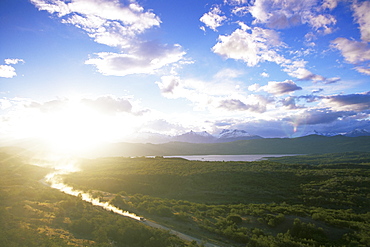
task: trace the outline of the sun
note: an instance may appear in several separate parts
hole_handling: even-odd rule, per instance
[[[52,111],[42,115],[38,120],[33,129],[35,131],[37,138],[41,139],[48,147],[47,149],[52,152],[58,154],[75,155],[84,154],[91,151],[104,143],[109,142],[113,137],[117,135],[117,129],[114,125],[113,117],[104,115],[93,109],[84,105],[77,101],[78,102],[68,102],[63,108]]]

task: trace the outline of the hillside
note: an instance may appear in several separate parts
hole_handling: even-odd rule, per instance
[[[295,138],[268,138],[248,140],[243,140],[225,143],[197,143],[175,142],[171,142],[163,144],[114,143],[93,153],[100,156],[144,156],[151,155],[158,156],[181,155],[209,155],[213,154],[224,155],[253,154],[312,154],[333,153],[357,151],[361,151],[365,152],[370,150],[370,136],[353,137],[337,136],[330,137],[314,135]]]

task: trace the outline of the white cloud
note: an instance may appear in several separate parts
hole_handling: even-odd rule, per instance
[[[177,76],[163,76],[162,78],[161,76],[161,81],[156,83],[160,89],[162,93],[163,94],[167,96],[168,98],[172,98],[171,97],[170,95],[174,95],[175,94],[174,90],[180,85],[180,78]]]
[[[15,68],[11,67],[13,66],[5,65],[0,65],[0,77],[8,78],[12,78],[16,76],[17,75],[15,71]]]
[[[121,27],[127,27],[125,34],[135,33],[139,33],[154,26],[159,26],[160,20],[157,16],[149,11],[145,12],[143,8],[134,1],[125,1],[125,5],[121,4],[120,1],[115,0],[111,1],[105,0],[73,0],[69,1],[51,0],[48,1],[44,0],[31,0],[32,3],[41,10],[45,10],[51,13],[56,13],[60,17],[66,17],[65,21],[84,29],[89,28],[86,30],[93,31],[94,26],[90,25],[99,18],[104,21],[104,25],[109,31],[110,24],[118,21]]]
[[[268,61],[275,62],[279,64],[285,60],[281,56],[277,54],[275,50],[270,48],[276,48],[283,45],[282,44],[279,39],[279,34],[273,30],[265,29],[257,27],[251,28],[248,31],[245,24],[239,29],[235,30],[232,34],[228,36],[224,36],[220,35],[218,39],[219,41],[212,49],[214,53],[218,54],[227,58],[242,60],[247,63],[247,65],[252,67],[256,65],[261,62]]]
[[[268,85],[264,86],[259,88],[259,90],[263,90],[269,93],[276,95],[288,94],[297,90],[301,90],[302,88],[296,85],[293,81],[289,80],[285,80],[287,81],[280,82],[272,81],[268,82]]]
[[[99,72],[106,75],[124,76],[130,74],[138,74],[142,73],[153,74],[157,70],[167,65],[177,62],[183,58],[184,53],[179,45],[175,45],[171,47],[151,42],[144,42],[134,49],[125,54],[120,53],[106,52],[97,53],[95,58],[91,58],[84,63],[96,66]]]
[[[259,113],[262,113],[266,111],[266,106],[265,102],[258,102],[258,101],[254,104],[247,104],[242,101],[238,99],[223,99],[219,101],[219,103],[218,108],[222,108],[227,110],[230,111],[247,111]]]
[[[324,105],[329,106],[333,109],[337,110],[338,111],[362,111],[370,109],[370,92],[364,92],[366,93],[361,93],[342,95],[335,95],[323,97],[323,101]]]
[[[336,24],[336,20],[332,15],[326,14],[325,15],[321,14],[317,15],[316,14],[307,18],[307,22],[316,30],[319,31],[324,34],[329,34],[333,32],[333,29],[334,28],[330,27]]]
[[[239,5],[248,3],[248,0],[224,0],[225,5],[226,4],[235,5]]]
[[[249,13],[249,7],[247,6],[236,6],[238,7],[234,7],[232,10],[232,13],[235,15],[240,16],[244,16]]]
[[[213,77],[216,79],[218,79],[222,80],[236,78],[243,74],[243,72],[235,69],[225,68],[216,73]]]
[[[370,8],[370,2],[368,1],[360,2],[354,1],[352,7],[354,11],[354,16],[359,25],[360,25],[361,39],[366,42],[370,42],[370,14],[369,16]]]
[[[250,12],[255,19],[255,23],[263,23],[272,28],[286,28],[290,26],[296,25],[301,23],[301,15],[304,11],[312,6],[313,1],[288,0],[289,1],[273,0],[256,0],[250,8]]]
[[[370,75],[370,68],[358,67],[354,68],[359,72],[363,74]]]
[[[265,97],[257,95],[247,95],[240,86],[238,81],[234,81],[234,74],[224,74],[225,70],[222,70],[215,75],[213,81],[204,81],[192,79],[182,79],[178,76],[163,76],[159,82],[156,82],[161,91],[163,96],[172,99],[185,98],[191,102],[194,110],[202,110],[219,111],[220,109],[224,109],[228,111],[236,111],[245,110],[253,112],[264,112],[266,109],[266,105],[269,101]],[[222,73],[225,77],[220,77]]]
[[[85,105],[90,107],[102,113],[106,114],[110,114],[120,112],[126,112],[130,113],[132,110],[132,105],[128,99],[124,98],[117,98],[110,95],[106,95],[108,96],[101,96],[96,99],[82,99],[81,102]]]
[[[322,5],[322,9],[325,9],[323,10],[327,9],[332,10],[337,7],[338,1],[340,0],[324,0]]]
[[[304,23],[307,23],[316,30],[320,30],[324,35],[332,32],[332,26],[336,24],[336,19],[332,16],[328,14],[321,14],[317,11],[320,10],[317,0],[308,0],[304,1],[298,0],[256,0],[252,6],[250,6],[249,11],[255,19],[254,24],[261,23],[268,25],[268,27],[281,29],[286,28]],[[321,7],[322,10],[336,8],[336,1],[325,1]]]
[[[21,62],[24,63],[24,60],[22,59],[5,59],[4,61],[6,65],[0,65],[0,77],[7,78],[12,78],[16,76],[17,76],[17,74],[14,67],[9,65],[9,64],[13,65],[17,64]]]
[[[277,52],[280,47],[285,47],[284,43],[280,41],[278,33],[273,30],[256,27],[252,28],[241,22],[238,23],[242,27],[234,31],[231,35],[225,36],[220,35],[218,39],[219,41],[212,49],[214,53],[218,54],[224,57],[239,60],[246,62],[248,66],[252,67],[266,61],[275,63],[281,66],[288,75],[301,80],[324,81],[327,79],[320,75],[315,74],[305,68],[307,62],[303,60],[294,60],[294,61],[285,58]]]
[[[286,60],[282,66],[284,69],[282,70],[286,72],[291,76],[297,78],[300,80],[307,80],[320,81],[324,81],[327,79],[326,78],[320,75],[315,74],[305,68],[305,66],[307,62],[303,60],[295,60],[297,61]]]
[[[25,61],[22,59],[6,59],[4,60],[6,64],[18,64],[20,62],[24,63]]]
[[[269,74],[265,72],[261,72],[263,73],[259,74],[263,77],[268,78],[269,76]]]
[[[45,10],[51,13],[56,14],[61,18],[63,23],[71,24],[85,31],[96,42],[121,49],[119,53],[111,52],[102,52],[95,54],[96,56],[89,59],[84,63],[96,66],[99,72],[105,75],[125,76],[129,74],[148,73],[150,74],[163,67],[181,60],[185,53],[179,44],[171,45],[159,44],[155,42],[145,41],[139,38],[138,35],[149,29],[160,25],[161,21],[153,12],[147,11],[134,0],[120,1],[116,0],[112,1],[104,0],[73,0],[69,1],[51,0],[30,0],[40,10]]]
[[[248,88],[249,91],[259,91],[259,90],[261,86],[257,83],[250,85]]]
[[[223,22],[224,21],[226,20],[226,16],[221,16],[221,11],[219,7],[218,6],[214,6],[209,12],[204,14],[200,19],[200,21],[204,23],[207,27],[211,28],[213,31],[217,31],[217,27],[221,26]]]
[[[367,43],[363,42],[361,42],[345,39],[347,38],[338,38],[332,41],[332,46],[337,49],[341,51],[342,54],[347,62],[354,64],[370,60],[370,48]]]

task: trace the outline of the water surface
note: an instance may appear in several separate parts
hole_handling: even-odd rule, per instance
[[[183,155],[177,156],[164,156],[164,158],[183,158],[188,160],[205,161],[256,161],[265,159],[271,157],[272,157],[295,156],[300,154],[260,154],[256,155],[191,155],[181,156]]]

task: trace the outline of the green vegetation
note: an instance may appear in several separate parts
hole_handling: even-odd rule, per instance
[[[212,162],[188,161],[183,159],[151,158],[103,158],[81,161],[81,172],[64,175],[65,182],[79,189],[89,192],[124,210],[128,210],[153,221],[200,239],[211,240],[222,246],[368,246],[370,239],[370,153],[343,153],[284,157],[255,162]],[[1,153],[0,174],[0,241],[3,246],[196,246],[196,243],[187,243],[165,231],[148,227],[144,224],[106,211],[82,201],[78,198],[66,195],[39,182],[50,170],[44,168],[28,165],[18,157]]]
[[[198,246],[193,243],[185,243],[177,237],[172,235],[165,231],[148,227],[140,223],[93,206],[75,197],[66,195],[39,182],[50,170],[36,166],[28,165],[18,157],[0,153],[0,245],[6,247],[34,247],[93,246],[131,246],[136,247],[190,246]]]
[[[106,191],[116,194],[111,203],[123,209],[135,212],[192,235],[200,237],[204,236],[221,241],[228,246],[366,246],[370,241],[370,182],[370,153],[343,153],[333,154],[275,158],[269,161],[247,162],[212,162],[188,161],[183,159],[147,158],[104,158],[86,161],[81,165],[84,171],[66,176],[67,183],[85,190],[92,189]]]

